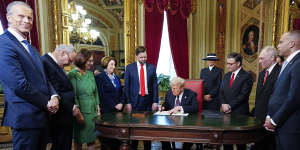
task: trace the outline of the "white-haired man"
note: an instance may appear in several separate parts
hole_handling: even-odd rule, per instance
[[[73,90],[72,85],[65,72],[64,67],[71,64],[76,54],[73,45],[66,45],[62,44],[58,45],[54,51],[43,56],[42,55],[42,60],[46,76],[60,97],[61,101],[60,106],[61,109],[54,115],[50,115],[50,132],[49,134],[51,139],[52,145],[51,150],[70,150],[72,146],[73,120],[73,115],[79,118],[80,114],[79,110],[74,104],[74,94]]]
[[[165,110],[170,112],[170,114],[173,113],[181,112],[188,113],[194,113],[198,112],[198,108],[197,95],[196,93],[188,89],[184,88],[185,80],[179,77],[174,77],[171,81],[170,86],[171,84],[171,90],[168,91],[165,97],[165,101],[159,109],[160,111]],[[168,142],[162,142],[162,149],[166,150],[171,149],[170,143]],[[191,143],[184,143],[183,145],[183,149],[190,149],[192,145]]]
[[[277,53],[276,55],[276,49],[272,47],[268,46],[264,48],[263,49],[259,55],[259,62],[261,65],[263,69],[259,74],[256,91],[255,105],[254,112],[255,117],[260,120],[264,121],[266,117],[268,109],[268,106],[269,100],[273,92],[275,83],[279,74],[281,66],[276,62]],[[257,150],[274,150],[275,148],[275,137],[273,133],[267,132],[267,136],[262,141],[255,143],[254,149]]]

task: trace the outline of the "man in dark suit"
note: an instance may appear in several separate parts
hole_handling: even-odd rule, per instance
[[[184,113],[197,113],[198,111],[198,107],[197,94],[189,89],[184,89],[184,84],[185,80],[179,77],[174,77],[171,81],[171,90],[168,91],[165,97],[165,101],[159,109],[161,111],[165,110],[170,112],[170,114],[179,112]],[[170,142],[162,142],[162,149],[165,150],[169,150],[171,149]],[[183,149],[186,150],[190,149],[192,145],[191,143],[184,143],[183,145]]]
[[[242,67],[242,57],[240,54],[236,53],[232,53],[227,56],[227,67],[229,71],[229,72],[224,75],[224,78],[222,82],[220,90],[220,94],[221,108],[224,113],[228,114],[232,113],[248,115],[249,113],[249,95],[250,95],[253,83],[253,79],[250,73],[246,72]],[[224,150],[229,150],[233,149],[232,145],[224,145]],[[247,145],[238,145],[238,150],[245,150],[246,146]]]
[[[204,83],[204,93],[203,110],[216,111],[220,111],[219,90],[222,80],[222,74],[223,70],[222,69],[215,66],[216,61],[218,61],[218,59],[216,56],[216,54],[208,54],[206,58],[202,59],[207,61],[208,67],[202,69],[200,75],[200,79],[203,79]]]
[[[73,115],[76,116],[80,113],[79,109],[74,104],[74,94],[72,85],[65,72],[63,67],[70,65],[72,61],[76,54],[72,45],[62,45],[57,46],[55,50],[51,53],[45,54],[42,58],[43,65],[45,69],[45,73],[47,78],[50,82],[57,93],[60,97],[60,110],[55,114],[50,116],[50,136],[52,143],[51,150],[71,150],[72,145],[73,121]]]
[[[276,150],[299,150],[300,128],[300,102],[299,98],[300,84],[300,36],[300,30],[296,30],[289,32],[285,33],[281,38],[278,45],[278,49],[279,55],[287,57],[283,64],[277,80],[275,84],[274,91],[269,101],[268,110],[267,116],[264,125],[267,130],[271,131],[275,131],[276,143]]]
[[[13,141],[13,145],[14,149],[31,150],[41,150],[46,149],[47,139],[47,135],[48,113],[55,113],[59,108],[59,102],[55,90],[48,84],[40,58],[38,51],[27,42],[26,35],[31,31],[33,20],[33,12],[29,5],[20,1],[14,1],[7,6],[7,19],[9,28],[4,34],[0,35],[0,78],[4,91],[4,109],[3,125],[12,127]]]
[[[125,83],[124,88],[126,99],[128,104],[126,105],[128,112],[147,111],[154,111],[158,109],[158,91],[157,82],[156,67],[146,62],[147,58],[146,48],[141,46],[136,49],[136,57],[137,61],[131,64],[126,67],[125,78]],[[151,141],[144,141],[144,150],[151,150]],[[133,141],[132,144],[133,149],[137,149],[137,141]]]
[[[277,56],[275,48],[268,46],[264,48],[263,49],[259,56],[259,62],[261,65],[263,69],[259,74],[256,91],[256,95],[254,113],[256,118],[263,121],[265,120],[267,113],[268,106],[269,100],[273,92],[275,83],[277,79],[278,75],[280,71],[280,67],[278,63],[276,63],[276,56]],[[273,134],[274,133],[267,132],[266,135],[267,135],[262,141],[255,143],[254,147],[252,148],[255,150],[274,150],[275,148],[275,138]]]

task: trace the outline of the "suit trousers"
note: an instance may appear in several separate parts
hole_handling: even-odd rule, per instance
[[[266,135],[263,140],[260,141],[255,143],[255,144],[251,150],[275,150],[276,140],[275,141],[275,136],[274,134],[269,132],[270,131],[265,131],[267,132]]]
[[[40,128],[36,129],[12,129],[13,139],[13,149],[16,150],[46,150],[46,148],[48,140],[48,129],[46,128]]]
[[[138,95],[138,99],[135,107],[134,105],[132,109],[133,112],[144,111],[151,111],[152,109],[153,99],[152,101],[151,96],[147,95],[144,96]]]
[[[299,150],[299,144],[300,134],[294,133],[287,134],[285,133],[277,133],[275,137],[276,139],[276,150]]]
[[[71,124],[68,128],[58,127],[52,127],[51,132],[52,133],[49,133],[51,138],[52,144],[51,150],[71,150],[72,146],[73,129],[73,125]]]

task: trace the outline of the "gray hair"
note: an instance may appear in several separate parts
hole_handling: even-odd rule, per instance
[[[172,85],[170,86],[177,85],[184,86],[185,80],[179,77],[173,77],[173,79],[172,79],[170,84]]]
[[[71,53],[75,51],[75,47],[74,49],[73,45],[60,44],[61,45],[58,45],[55,49],[55,51],[63,51],[69,53]]]
[[[32,8],[30,7],[31,6],[26,3],[22,1],[14,1],[10,3],[9,3],[6,9],[7,11],[7,16],[8,16],[12,15],[13,11],[12,8],[17,5],[22,5],[26,7],[31,9],[32,11]]]
[[[263,48],[262,51],[263,52],[264,51],[272,55],[270,56],[274,56],[276,59],[277,54],[276,49],[274,47],[270,46],[267,46]]]

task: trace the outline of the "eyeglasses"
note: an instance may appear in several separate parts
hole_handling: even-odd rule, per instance
[[[228,63],[226,64],[231,66],[235,64],[236,64],[236,62],[234,63]]]

